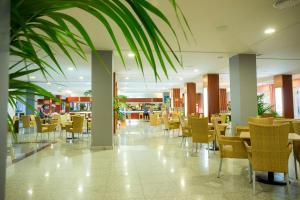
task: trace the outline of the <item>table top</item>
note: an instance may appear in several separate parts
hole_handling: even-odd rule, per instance
[[[299,135],[296,133],[289,133],[288,139],[292,141],[300,141],[300,135]],[[250,132],[241,132],[240,137],[242,139],[250,139]]]

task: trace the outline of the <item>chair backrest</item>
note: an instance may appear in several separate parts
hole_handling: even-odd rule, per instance
[[[293,123],[294,119],[280,118],[276,119],[278,118],[275,118],[273,123],[275,124],[279,124],[288,123],[289,124],[289,128],[290,128],[289,132],[292,133],[294,132]]]
[[[273,125],[274,118],[272,117],[260,118],[262,117],[251,117],[248,119],[248,123],[262,124],[265,125]]]
[[[224,123],[222,124],[226,123],[227,119],[227,115],[223,114],[219,116],[221,121],[221,123]]]
[[[30,115],[22,115],[21,118],[23,126],[23,128],[30,128]]]
[[[208,141],[208,119],[207,117],[205,118],[189,118],[189,125],[191,126],[192,138],[194,142],[200,142],[207,143]]]
[[[300,161],[300,141],[293,141],[293,147],[294,155],[298,161],[299,163]],[[293,121],[293,126],[294,132],[298,134],[299,136],[300,134],[300,120],[297,120]]]
[[[163,118],[163,122],[165,127],[165,129],[169,129],[169,125],[168,121],[169,123],[168,117],[166,113],[163,113],[162,118]]]
[[[42,123],[40,117],[36,116],[35,115],[35,119],[37,130],[37,132],[40,133],[42,132]]]
[[[292,122],[293,126],[294,132],[300,135],[300,120],[296,120]]]
[[[284,172],[282,173],[288,172],[288,165],[289,153],[290,151],[288,145],[289,124],[271,125],[265,125],[259,124],[249,123],[250,132],[250,136],[252,151],[252,166],[255,171],[263,171],[280,172]]]
[[[76,133],[82,133],[83,131],[83,127],[84,117],[79,115],[74,115],[73,117],[72,115],[73,122],[72,129],[73,127],[73,132]]]
[[[58,124],[62,123],[61,122],[61,115],[59,114],[54,114],[52,118],[52,119],[57,121]]]

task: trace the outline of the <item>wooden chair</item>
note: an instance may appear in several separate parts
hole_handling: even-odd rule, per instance
[[[257,171],[274,172],[278,172],[283,173],[288,186],[289,182],[288,177],[288,161],[292,148],[291,144],[288,143],[289,126],[288,124],[274,125],[265,125],[259,124],[249,123],[250,131],[250,135],[251,147],[245,141],[244,143],[247,149],[248,154],[248,158],[251,164],[252,172],[253,192],[255,195],[255,172]]]
[[[55,134],[56,124],[42,124],[40,117],[35,117],[36,124],[37,128],[36,140],[37,142],[38,135],[40,132],[41,136],[41,140],[42,138],[42,134],[44,133],[48,134],[48,142],[49,140],[49,134],[52,133],[53,133],[54,137],[54,142],[55,140]]]
[[[79,115],[74,115],[72,118],[72,125],[66,125],[66,136],[68,132],[73,134],[72,135],[74,136],[75,133],[77,133],[79,138],[79,134],[82,134],[83,132],[83,127],[84,117]]]
[[[218,175],[217,177],[219,178],[220,176],[221,171],[222,167],[222,162],[224,158],[230,158],[243,159],[247,159],[248,157],[248,155],[245,146],[239,136],[226,136],[221,134],[221,128],[223,128],[224,127],[220,125],[216,125],[215,130],[217,136],[217,140],[219,144],[220,155],[220,159]],[[250,172],[250,168],[249,171],[250,176],[251,176]]]
[[[188,123],[188,121],[187,119],[186,121],[184,116],[181,116],[180,119],[180,125],[182,133],[182,138],[181,145],[182,147],[185,142],[186,144],[187,138],[192,137],[191,128]]]
[[[297,160],[300,164],[300,141],[293,141],[293,147],[294,159],[295,171],[296,179],[298,179],[297,164]],[[300,134],[300,120],[296,120],[298,121],[293,121],[293,126],[294,132],[298,134],[299,136]]]
[[[208,119],[207,117],[205,118],[189,118],[189,124],[191,127],[192,138],[193,144],[196,143],[196,151],[197,153],[198,144],[206,143],[208,147],[208,152],[209,150],[209,143],[215,140],[214,130],[209,130],[208,127]],[[215,147],[214,145],[214,149],[215,151]],[[194,148],[194,145],[193,146]]]

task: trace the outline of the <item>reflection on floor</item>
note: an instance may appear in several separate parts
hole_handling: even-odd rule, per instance
[[[191,145],[180,147],[181,137],[165,136],[162,127],[150,127],[148,122],[140,122],[132,120],[125,128],[119,130],[117,145],[114,150],[103,151],[90,149],[90,138],[86,137],[73,143],[67,143],[62,140],[52,146],[41,151],[12,165],[7,168],[7,199],[82,199],[93,200],[126,199],[130,200],[145,199],[151,199],[155,200],[166,199],[170,200],[177,199],[214,199],[244,199],[300,199],[300,183],[295,181],[293,167],[290,171],[291,186],[288,191],[282,186],[274,186],[257,183],[257,194],[253,198],[251,185],[248,180],[248,160],[224,159],[221,179],[216,177],[219,163],[219,153],[207,152],[206,147],[202,147],[198,153],[191,153]],[[294,167],[291,161],[290,166]]]

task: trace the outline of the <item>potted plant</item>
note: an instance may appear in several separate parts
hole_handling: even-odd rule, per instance
[[[114,97],[114,103],[113,107],[114,109],[115,119],[121,122],[121,123],[123,126],[126,122],[126,114],[124,112],[125,110],[128,106],[127,102],[126,104],[127,98],[127,97],[123,95],[119,95]]]

